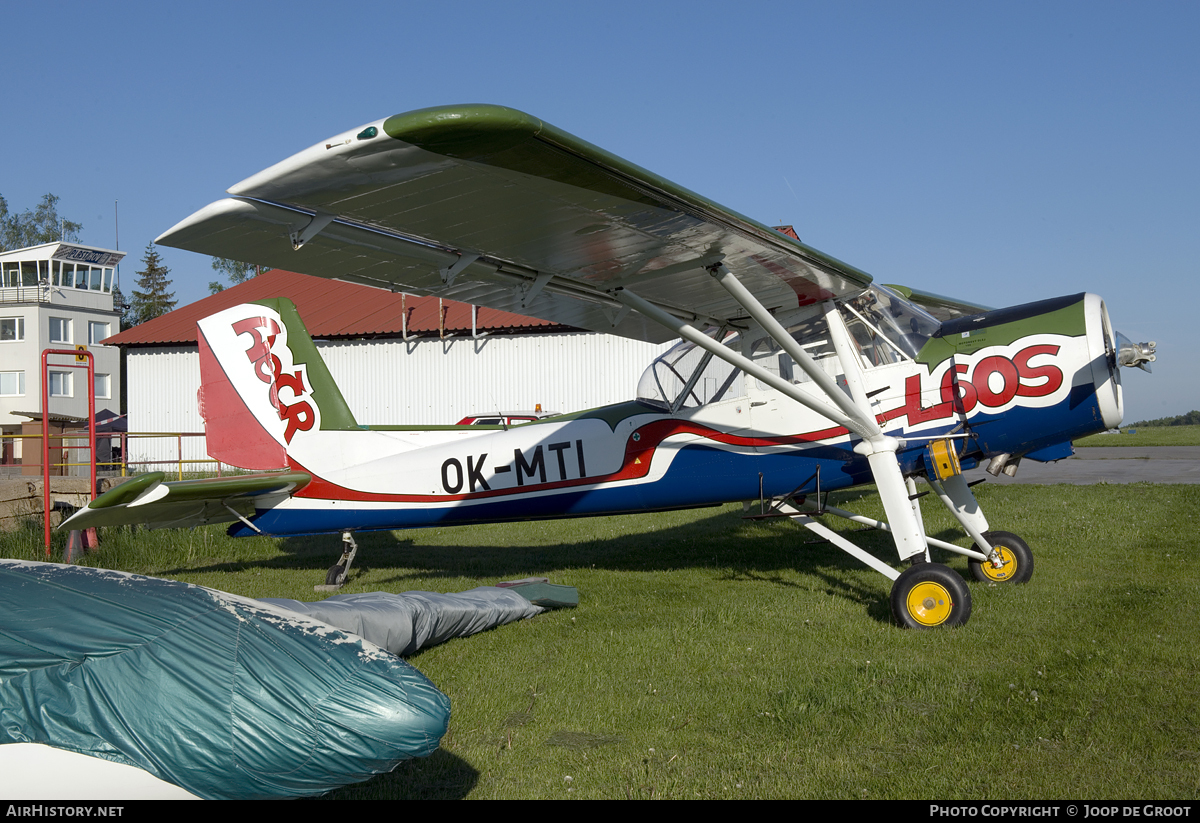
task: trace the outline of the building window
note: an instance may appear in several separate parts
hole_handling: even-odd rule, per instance
[[[23,396],[25,393],[25,373],[22,371],[10,371],[8,372],[0,372],[0,396]]]
[[[98,344],[109,336],[109,324],[105,322],[101,322],[89,321],[89,344],[94,345]]]
[[[6,318],[0,318],[0,342],[15,342],[24,340],[24,317],[8,317]]]
[[[110,376],[107,374],[100,374],[98,373],[94,375],[94,396],[98,399],[110,399]]]
[[[50,380],[49,385],[49,396],[54,397],[72,397],[72,373],[68,372],[60,372],[50,371],[49,376]]]
[[[64,343],[69,344],[72,342],[71,333],[71,322],[70,318],[53,317],[49,317],[49,335],[51,343]]]

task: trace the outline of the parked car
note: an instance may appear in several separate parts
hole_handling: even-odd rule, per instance
[[[540,410],[533,411],[502,411],[489,414],[468,416],[458,421],[457,425],[506,426],[518,425],[558,415],[558,412],[544,412]]]

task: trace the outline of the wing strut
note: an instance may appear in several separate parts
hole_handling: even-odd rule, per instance
[[[888,520],[899,557],[903,560],[927,554],[927,544],[920,517],[896,456],[903,441],[886,435],[875,425],[876,434],[865,438],[853,448],[855,452],[867,457]],[[833,344],[855,402],[864,414],[873,416],[869,399],[865,393],[862,366],[834,301],[827,301],[826,306],[826,320]]]
[[[867,408],[867,414],[862,413],[862,406],[850,400],[830,377],[795,340],[775,318],[732,273],[722,262],[708,270],[711,274],[770,336],[803,370],[832,402],[836,404],[857,426],[846,426],[865,439],[883,434]]]
[[[298,251],[309,241],[336,219],[335,214],[316,212],[303,229],[291,232],[289,236],[294,250]]]
[[[884,434],[879,426],[863,389],[862,369],[836,307],[831,301],[827,305],[826,316],[832,340],[852,394],[849,398],[761,303],[736,278],[722,262],[708,269],[714,277],[780,347],[787,352],[822,391],[829,402],[811,396],[780,377],[767,371],[691,326],[626,289],[618,289],[613,295],[620,301],[774,389],[859,436],[862,440],[853,449],[867,458],[881,496],[900,560],[926,555],[927,546],[919,518],[913,506],[896,454],[902,441]]]

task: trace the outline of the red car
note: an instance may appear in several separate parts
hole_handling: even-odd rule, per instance
[[[549,417],[558,416],[558,412],[544,412],[537,410],[535,411],[520,411],[500,412],[484,415],[463,417],[456,425],[503,426],[507,427],[531,422]]]

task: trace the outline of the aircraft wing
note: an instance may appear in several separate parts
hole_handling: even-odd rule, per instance
[[[230,188],[233,197],[209,205],[160,236],[159,244],[397,291],[438,296],[658,343],[674,335],[626,308],[610,294],[620,286],[690,322],[719,324],[745,316],[743,310],[704,268],[722,261],[767,308],[783,310],[863,290],[871,276],[529,115],[499,106],[473,105],[420,110],[380,120],[318,144]]]
[[[888,287],[900,293],[907,299],[923,308],[933,316],[943,322],[992,310],[994,307],[987,306],[894,284],[888,284]]]
[[[99,496],[66,520],[59,528],[76,530],[99,526],[142,524],[155,528],[178,528],[234,521],[254,514],[256,508],[265,508],[278,503],[309,483],[312,476],[303,472],[285,472],[230,476],[164,483],[163,472],[153,472],[124,483]]]

